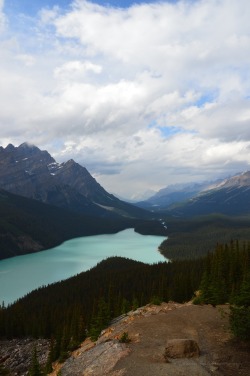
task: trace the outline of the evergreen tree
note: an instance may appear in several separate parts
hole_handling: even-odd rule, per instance
[[[36,346],[33,351],[31,364],[28,372],[28,376],[43,376],[43,373],[37,357],[37,353]]]
[[[52,338],[50,342],[49,354],[48,355],[47,361],[45,367],[45,373],[48,374],[52,372],[53,370],[53,369],[52,365],[54,360],[57,360],[53,357],[55,356],[54,354],[54,350],[55,342],[53,338]]]
[[[63,334],[60,343],[60,347],[59,362],[63,362],[67,359],[68,355],[68,351],[69,339],[66,326],[65,328],[64,326]]]
[[[123,298],[122,301],[121,313],[123,314],[127,313],[130,309],[131,306],[129,302],[126,298]]]
[[[139,307],[139,303],[138,299],[134,296],[133,298],[132,305],[132,309],[135,310]]]
[[[235,296],[233,302],[234,303],[230,308],[230,322],[232,331],[234,335],[244,340],[250,340],[250,274],[249,272],[242,282],[239,295]]]
[[[102,329],[104,329],[108,324],[110,320],[110,313],[108,304],[105,302],[104,297],[100,298],[98,303],[97,312],[94,316],[91,323],[90,330],[89,334],[92,339],[95,340],[97,339]]]
[[[235,305],[230,307],[230,323],[231,329],[234,335],[239,338],[245,340],[249,341],[250,339],[250,307],[238,306]]]

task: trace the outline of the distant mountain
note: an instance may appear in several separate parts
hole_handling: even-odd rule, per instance
[[[204,215],[214,213],[220,213],[230,215],[235,215],[250,214],[250,171],[248,171],[223,180],[221,179],[213,182],[193,183],[179,184],[171,185],[161,190],[147,200],[136,203],[137,206],[154,212],[164,212],[175,216]]]
[[[170,185],[167,187],[162,189],[154,195],[146,200],[142,201],[136,203],[137,206],[145,209],[153,211],[157,211],[169,208],[172,204],[182,202],[187,200],[195,196],[199,193],[208,188],[212,183],[210,182],[204,182],[200,183],[190,183]]]
[[[209,186],[207,189],[201,192],[186,202],[173,205],[168,210],[169,213],[176,216],[183,216],[202,215],[214,213],[219,213],[229,215],[245,215],[250,214],[250,170]]]
[[[136,218],[145,218],[149,216],[147,212],[121,200],[106,191],[91,175],[86,168],[81,166],[72,159],[64,163],[57,163],[47,151],[42,151],[37,147],[28,143],[24,143],[17,147],[10,144],[6,148],[0,147],[0,188],[15,194],[41,201],[45,203],[86,214],[101,217],[107,217],[122,216]]]

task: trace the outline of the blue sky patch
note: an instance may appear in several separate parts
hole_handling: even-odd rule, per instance
[[[71,0],[45,0],[47,1],[41,0],[13,0],[9,1],[5,1],[4,6],[4,11],[9,18],[14,17],[20,14],[25,14],[26,16],[35,17],[40,10],[44,8],[49,9],[55,7],[53,6],[58,6],[61,8],[66,10],[69,9],[72,2]]]
[[[162,126],[158,125],[156,120],[153,120],[148,126],[149,129],[154,128],[158,129],[161,133],[161,134],[164,138],[168,138],[173,136],[174,135],[178,133],[186,133],[181,127],[175,126]]]
[[[168,138],[173,136],[174,135],[178,133],[182,133],[183,131],[180,127],[172,126],[167,127],[169,126],[164,127],[166,126],[159,126],[157,127],[160,131],[162,136],[164,136],[164,138]]]
[[[5,13],[9,16],[15,14],[25,13],[25,14],[30,16],[34,16],[38,13],[40,9],[45,8],[51,8],[55,6],[58,6],[63,9],[68,9],[73,2],[73,0],[45,0],[47,1],[41,0],[8,0],[10,1],[5,1],[4,8]],[[92,2],[103,6],[107,6],[123,8],[127,8],[135,4],[147,4],[158,2],[153,0],[136,0],[138,1],[130,0],[93,0]],[[164,0],[169,3],[174,3],[178,2],[178,0]]]
[[[208,93],[206,94],[201,96],[195,103],[196,106],[199,107],[203,107],[204,104],[214,102],[215,98],[215,93]]]

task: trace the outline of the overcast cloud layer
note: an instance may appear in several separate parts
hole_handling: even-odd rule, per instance
[[[66,9],[47,6],[34,15],[6,13],[4,2],[0,0],[0,134],[2,147],[10,143],[16,145],[28,141],[50,152],[55,159],[62,161],[72,158],[87,168],[108,191],[128,198],[137,196],[150,189],[157,190],[172,183],[207,180],[249,169],[250,159],[250,0],[206,0],[167,2],[135,5],[125,8],[104,7],[87,1],[76,0]]]

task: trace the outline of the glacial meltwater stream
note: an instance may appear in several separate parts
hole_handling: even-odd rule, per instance
[[[11,258],[0,261],[0,304],[4,301],[5,305],[13,302],[24,295],[38,287],[62,280],[89,269],[105,258],[113,256],[120,256],[151,264],[167,260],[159,253],[158,248],[162,241],[167,238],[161,236],[141,235],[137,233],[132,229],[128,229],[115,234],[100,235],[77,238],[67,241],[57,247],[41,252]]]

